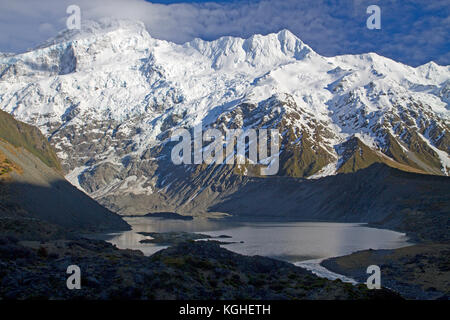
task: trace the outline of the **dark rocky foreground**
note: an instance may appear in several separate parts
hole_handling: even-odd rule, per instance
[[[204,241],[197,242],[191,241],[181,242],[150,257],[145,257],[140,251],[120,250],[103,241],[80,238],[67,234],[62,237],[59,229],[41,225],[41,230],[48,235],[40,240],[34,235],[34,240],[19,241],[13,233],[11,219],[8,224],[3,223],[2,235],[9,234],[0,239],[0,299],[400,299],[398,295],[388,290],[369,290],[363,285],[355,286],[337,281],[332,281],[320,278],[305,270],[288,263],[268,258],[256,256],[252,257],[239,255],[222,248],[217,243]],[[81,290],[68,290],[65,282],[69,276],[66,272],[68,265],[77,264],[81,269]],[[21,228],[19,236],[23,236],[25,228]],[[34,224],[31,229],[37,230]]]

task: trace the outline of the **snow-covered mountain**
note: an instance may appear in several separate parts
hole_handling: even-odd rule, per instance
[[[358,170],[376,162],[383,162],[403,170],[444,175],[450,175],[450,138],[449,131],[450,67],[430,63],[414,68],[373,53],[332,57],[320,56],[289,31],[283,30],[275,34],[255,35],[248,39],[225,37],[209,42],[198,39],[181,45],[152,38],[141,23],[105,19],[95,22],[85,23],[81,31],[65,31],[32,51],[15,55],[0,54],[0,108],[20,120],[38,126],[57,150],[69,181],[110,208],[121,213],[144,213],[161,210],[187,210],[200,207],[206,210],[208,203],[239,185],[246,175],[257,175],[257,170],[251,165],[234,166],[172,165],[170,158],[170,132],[181,127],[190,128],[201,123],[206,127],[220,128],[223,132],[233,128],[278,128],[281,136],[280,176],[314,178]]]

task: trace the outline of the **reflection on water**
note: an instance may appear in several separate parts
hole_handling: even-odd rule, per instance
[[[223,240],[235,243],[222,246],[235,252],[247,255],[258,255],[267,256],[291,262],[295,262],[313,259],[319,259],[344,255],[360,250],[369,249],[392,249],[410,245],[404,234],[388,230],[369,228],[361,224],[347,223],[301,222],[238,222],[218,220],[198,219],[189,221],[144,217],[125,218],[134,230],[111,235],[103,238],[121,249],[127,248],[140,250],[146,255],[150,255],[166,247],[161,245],[139,243],[140,240],[148,238],[136,232],[161,232],[180,231],[201,233],[213,236],[227,235],[233,238]]]

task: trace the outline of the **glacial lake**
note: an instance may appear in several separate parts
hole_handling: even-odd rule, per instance
[[[370,228],[363,224],[351,223],[305,222],[247,222],[213,219],[178,220],[147,217],[128,217],[124,219],[132,226],[132,230],[115,234],[105,235],[101,238],[123,249],[135,249],[140,250],[147,256],[167,247],[159,244],[139,243],[142,239],[152,239],[137,232],[163,232],[182,231],[206,234],[215,237],[222,235],[230,236],[232,238],[214,239],[220,241],[236,243],[222,245],[223,247],[235,252],[246,255],[261,255],[287,261],[311,270],[317,274],[332,279],[341,276],[328,272],[318,264],[322,259],[349,254],[356,251],[367,249],[392,249],[412,245],[404,234],[390,230]]]

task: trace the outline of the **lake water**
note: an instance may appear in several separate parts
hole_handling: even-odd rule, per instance
[[[151,238],[138,234],[138,232],[163,232],[180,231],[200,233],[213,236],[226,235],[232,238],[216,240],[236,243],[221,245],[225,248],[238,253],[248,255],[261,255],[283,260],[311,269],[317,269],[320,261],[325,258],[345,255],[359,250],[370,249],[392,249],[411,245],[404,234],[389,230],[370,228],[362,224],[348,223],[304,222],[240,222],[223,220],[197,219],[190,221],[144,217],[134,217],[124,219],[132,226],[133,230],[106,236],[104,239],[122,249],[139,249],[147,256],[167,247],[156,244],[142,243],[138,241]]]

